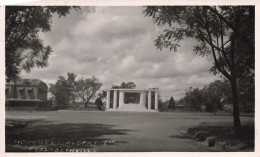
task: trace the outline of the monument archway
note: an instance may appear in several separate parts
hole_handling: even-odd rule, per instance
[[[106,110],[107,111],[157,111],[158,109],[158,96],[159,92],[158,89],[109,89],[111,90],[107,90]],[[126,102],[126,96],[130,94],[128,93],[132,93],[140,95],[136,98],[139,98],[139,100],[134,102]],[[152,96],[152,92],[156,93],[155,94],[154,99],[154,107],[152,110],[152,100],[151,102]],[[113,103],[112,108],[110,105],[110,101],[114,102]],[[113,94],[112,101],[110,96],[113,91]],[[118,97],[119,97],[119,101],[117,102]]]

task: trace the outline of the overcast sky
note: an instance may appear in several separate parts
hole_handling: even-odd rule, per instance
[[[103,85],[101,89],[109,89],[113,84],[118,86],[122,82],[134,82],[138,88],[159,88],[161,96],[164,100],[168,100],[172,95],[175,99],[179,99],[185,95],[185,90],[191,87],[201,87],[220,78],[209,73],[209,69],[212,65],[213,61],[211,56],[207,57],[202,57],[193,53],[193,47],[197,42],[189,39],[181,41],[181,46],[177,52],[171,52],[166,49],[162,51],[156,49],[153,42],[163,28],[156,26],[150,17],[144,17],[142,7],[83,7],[78,11],[73,11],[65,17],[54,16],[52,22],[52,31],[39,35],[46,45],[50,45],[53,51],[49,58],[49,66],[42,69],[35,68],[29,73],[22,72],[21,78],[38,78],[48,83],[55,83],[59,76],[66,76],[66,73],[71,72],[77,74],[77,78],[87,78],[95,75]]]

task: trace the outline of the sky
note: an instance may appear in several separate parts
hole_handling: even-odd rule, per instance
[[[51,31],[39,34],[45,45],[50,45],[53,50],[48,60],[49,66],[42,69],[33,68],[30,73],[23,72],[20,77],[25,78],[40,79],[48,83],[55,83],[59,76],[65,76],[69,72],[77,73],[77,79],[84,78],[97,77],[102,84],[101,90],[109,89],[114,85],[119,85],[123,82],[133,82],[138,86],[135,88],[159,88],[162,100],[168,100],[172,97],[177,100],[185,96],[185,90],[191,87],[196,87],[200,88],[220,78],[208,72],[213,63],[213,59],[211,56],[203,57],[198,55],[192,50],[196,43],[195,39],[185,39],[180,43],[181,47],[175,52],[165,49],[161,51],[154,46],[154,41],[164,28],[153,23],[152,17],[145,17],[143,13],[144,8],[140,6],[130,7],[124,7],[82,7],[77,11],[74,10],[65,17],[60,18],[56,15],[53,16],[52,21]]]

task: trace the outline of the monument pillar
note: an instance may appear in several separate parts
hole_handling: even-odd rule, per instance
[[[119,107],[122,107],[124,104],[124,97],[125,93],[122,91],[120,91],[119,94]]]
[[[158,110],[158,91],[155,91],[155,110]]]
[[[116,109],[117,103],[117,90],[114,90],[113,103],[113,109]]]
[[[106,108],[107,109],[111,108],[110,107],[110,90],[108,90],[107,93]]]
[[[148,91],[148,108],[146,109],[150,110],[151,108],[151,91]]]
[[[146,92],[144,91],[143,90],[140,94],[140,104],[143,105],[144,108],[146,105]]]

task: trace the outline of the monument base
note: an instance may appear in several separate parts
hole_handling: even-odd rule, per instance
[[[120,107],[113,109],[115,108],[110,108],[105,111],[122,111],[137,112],[157,112],[157,110],[151,109],[150,110],[145,107],[141,106],[138,104],[125,104],[121,107]]]

